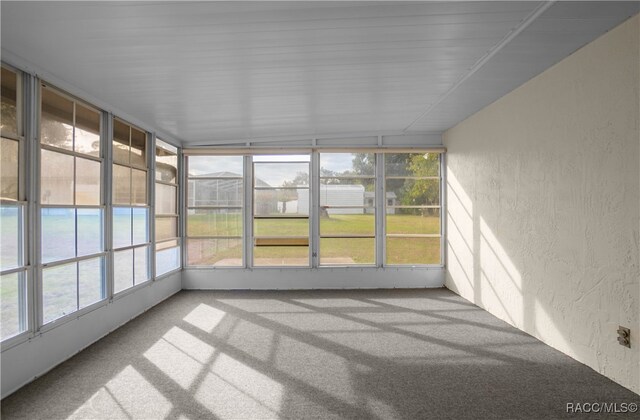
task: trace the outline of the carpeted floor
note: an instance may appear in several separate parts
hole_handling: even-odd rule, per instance
[[[182,291],[2,401],[2,419],[129,418],[161,419],[322,418],[378,418],[382,419],[463,418],[564,418],[567,402],[640,402],[640,397],[444,289],[423,290],[222,292]]]

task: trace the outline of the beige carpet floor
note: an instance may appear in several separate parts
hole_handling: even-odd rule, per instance
[[[221,292],[183,290],[2,401],[2,419],[173,419],[360,418],[364,419],[475,418],[564,418],[568,402],[640,402],[640,397],[579,363],[501,321],[445,289],[422,290]]]

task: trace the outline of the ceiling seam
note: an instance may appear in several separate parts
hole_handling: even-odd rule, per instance
[[[532,23],[542,14],[557,2],[555,1],[544,1],[539,5],[523,20],[495,45],[483,56],[451,87],[424,111],[409,124],[409,125],[401,131],[405,133],[420,120],[427,115],[454,92],[467,80],[483,67],[486,63]]]

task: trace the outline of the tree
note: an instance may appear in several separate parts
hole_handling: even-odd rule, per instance
[[[375,173],[375,154],[360,153],[356,153],[352,161],[353,169],[354,169],[351,175],[369,175]]]
[[[438,180],[422,179],[418,180],[412,179],[406,179],[403,188],[403,192],[401,202],[404,205],[413,205],[425,203],[430,204],[439,202],[439,191],[440,189]],[[439,155],[435,153],[429,153],[425,154],[411,154],[408,160],[406,168],[409,176],[420,177],[437,177],[439,173]],[[433,209],[426,209],[422,215],[431,214]]]
[[[282,209],[282,213],[286,213],[286,208],[287,202],[292,201],[296,201],[298,198],[297,189],[289,189],[292,187],[296,187],[302,185],[309,185],[309,174],[306,172],[298,172],[294,178],[290,181],[283,181],[283,187],[287,187],[289,188],[277,190],[277,201],[283,203]]]

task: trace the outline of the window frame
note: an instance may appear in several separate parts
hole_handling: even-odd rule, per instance
[[[155,160],[155,149],[152,134],[136,125],[116,116],[112,115],[110,119],[112,127],[107,143],[110,151],[111,197],[109,197],[110,223],[110,234],[113,239],[115,223],[113,217],[115,209],[129,209],[131,213],[131,241],[129,245],[116,247],[111,240],[110,258],[111,282],[111,299],[117,299],[130,293],[146,285],[155,280],[155,246],[153,229],[155,225],[151,219],[154,219],[153,206],[151,202],[153,194],[151,190],[155,183],[155,174],[151,165]],[[129,287],[116,291],[116,270],[115,253],[132,250],[132,283]],[[113,185],[114,174],[113,169],[116,165],[128,168],[130,172],[129,204],[115,203],[115,189]],[[128,163],[117,162],[114,158],[115,127],[116,121],[129,127],[129,156]],[[146,167],[131,163],[131,147],[134,129],[143,133],[145,140],[144,158]],[[134,243],[133,238],[135,233],[134,220],[135,209],[146,209],[146,242]],[[133,180],[133,170],[145,171],[145,204],[134,203]],[[147,273],[145,281],[137,282],[135,276],[136,271],[135,258],[136,250],[146,248]],[[152,180],[150,174],[154,175]]]
[[[373,166],[374,170],[372,175],[348,175],[322,176],[321,169],[322,155],[341,154],[355,154],[362,153],[355,149],[348,151],[322,151],[321,149],[317,151],[320,164],[317,171],[319,180],[316,194],[320,195],[322,191],[323,180],[351,180],[372,181],[374,195],[372,199],[372,205],[366,205],[368,198],[364,197],[362,206],[352,206],[348,205],[336,206],[323,206],[321,196],[318,200],[318,205],[316,221],[318,229],[317,262],[318,267],[351,267],[358,268],[375,267],[379,265],[377,252],[379,240],[378,236],[379,232],[379,228],[377,222],[379,209],[377,205],[378,187],[378,167],[379,153],[363,152],[374,156]],[[369,209],[373,210],[373,234],[369,235],[341,234],[331,235],[322,235],[320,212],[324,208],[328,209],[333,208],[339,209],[354,208],[366,210]],[[332,264],[322,263],[322,251],[321,245],[322,239],[373,239],[373,262],[360,264],[356,263],[340,263]]]
[[[446,194],[444,187],[446,179],[445,165],[446,151],[442,146],[417,147],[413,146],[399,147],[346,147],[342,148],[328,147],[318,147],[291,149],[255,148],[250,147],[237,149],[225,148],[215,149],[201,148],[185,149],[183,156],[183,164],[186,169],[189,157],[200,156],[245,156],[244,176],[245,200],[243,207],[244,219],[243,233],[245,269],[317,269],[322,270],[338,268],[353,269],[444,269],[446,262],[446,255],[444,247],[446,228],[445,218],[442,213]],[[309,219],[310,230],[309,242],[310,266],[281,265],[263,266],[254,265],[253,251],[254,247],[254,184],[253,157],[273,155],[306,155],[310,155],[310,166],[309,181],[310,195]],[[373,208],[375,212],[375,264],[320,264],[320,239],[334,235],[320,235],[320,190],[321,178],[337,178],[333,176],[320,176],[320,157],[321,153],[367,153],[375,155],[375,195],[372,199],[373,205],[363,205],[364,208]],[[412,264],[387,264],[386,259],[387,234],[386,217],[387,208],[406,207],[408,206],[389,206],[386,199],[385,155],[389,153],[400,154],[433,153],[439,155],[438,176],[429,178],[438,179],[439,199],[437,204],[417,207],[439,208],[439,234],[425,234],[429,237],[439,238],[439,246],[440,250],[438,263]],[[236,269],[244,267],[235,266],[191,265],[187,263],[187,245],[183,249],[183,269]],[[191,207],[186,204],[190,179],[205,179],[201,177],[189,177],[185,169],[184,182],[185,197],[182,208],[186,212]],[[339,178],[372,179],[371,175],[336,177]],[[424,178],[407,176],[398,178]],[[185,230],[185,240],[189,239]]]
[[[184,178],[184,213],[184,235],[185,239],[183,243],[183,267],[193,269],[243,269],[250,266],[246,250],[246,238],[248,228],[246,224],[247,193],[246,183],[247,185],[247,164],[246,157],[242,154],[225,155],[228,157],[238,157],[242,158],[242,172],[241,176],[233,177],[214,177],[189,175],[189,158],[193,156],[183,156]],[[190,265],[188,255],[189,243],[190,239],[199,240],[239,239],[241,243],[242,253],[242,260],[240,265]],[[213,235],[189,236],[189,211],[198,209],[207,210],[219,210],[240,209],[240,216],[242,224],[242,231],[240,235]],[[195,205],[195,196],[193,205],[189,205],[189,192],[192,187],[191,181],[197,181],[200,180],[237,180],[241,181],[242,187],[242,204],[235,206],[227,206]],[[199,155],[202,156],[221,156],[214,154],[209,155]]]
[[[181,178],[180,170],[181,164],[180,149],[163,140],[155,137],[154,142],[153,164],[154,184],[153,196],[154,201],[153,205],[154,211],[154,242],[153,251],[156,257],[154,263],[154,279],[162,278],[181,270],[183,266],[182,251],[183,244],[182,244],[180,216],[181,208],[180,200],[181,194],[180,188]],[[158,180],[156,176],[158,172],[157,167],[158,148],[162,149],[167,152],[176,156],[176,174],[174,183]],[[157,196],[157,184],[175,187],[175,214],[168,214],[158,213],[156,204]],[[158,274],[157,268],[158,253],[170,249],[178,249],[178,266],[166,272]],[[162,219],[175,219],[176,236],[175,237],[158,240],[156,233],[157,231],[157,220]],[[159,249],[158,251],[158,246],[169,243],[175,241],[177,245]],[[171,147],[176,150],[170,150]]]
[[[33,266],[31,262],[30,248],[31,242],[28,234],[30,226],[30,214],[31,204],[27,193],[26,182],[30,163],[27,157],[25,130],[26,92],[24,88],[24,73],[2,62],[2,69],[14,73],[16,80],[16,133],[0,133],[0,137],[9,141],[15,141],[17,145],[17,195],[15,200],[0,198],[0,206],[9,208],[16,207],[18,215],[18,261],[15,267],[0,269],[0,276],[8,276],[16,273],[18,277],[18,317],[19,331],[6,337],[0,336],[0,341],[3,349],[22,341],[30,335],[35,327],[32,314],[33,310],[31,296],[33,292]]]
[[[308,155],[309,161],[295,160],[272,160],[256,161],[254,157],[266,157],[271,155],[282,156],[286,155],[282,153],[266,154],[256,153],[250,156],[251,168],[250,189],[251,204],[250,209],[251,223],[250,238],[246,234],[244,239],[248,242],[247,247],[250,248],[250,267],[261,269],[300,269],[313,268],[315,260],[318,254],[314,247],[314,218],[315,211],[312,197],[314,193],[313,183],[314,175],[314,160],[313,151],[305,153],[289,153],[293,156],[304,156]],[[293,190],[306,190],[308,191],[308,211],[306,216],[295,215],[289,216],[262,216],[256,217],[255,208],[255,191],[262,191]],[[281,186],[270,187],[260,186],[256,187],[255,183],[256,179],[255,164],[308,164],[308,173],[309,177],[307,186],[293,186],[295,187]],[[295,244],[295,240],[306,238],[308,251],[308,265],[255,265],[255,249],[260,246],[271,247],[283,247],[287,248],[296,247],[303,247],[306,245]],[[308,226],[307,236],[256,236],[256,220],[277,220],[307,220]],[[279,245],[257,245],[255,241],[261,239],[268,241],[272,239],[277,241],[281,240],[285,241],[289,240],[292,245],[281,244]]]
[[[382,215],[384,233],[382,239],[384,244],[383,249],[383,267],[398,268],[443,268],[445,263],[444,258],[444,243],[445,233],[444,218],[442,212],[444,205],[444,195],[443,191],[444,179],[443,170],[444,152],[423,151],[419,150],[414,150],[410,151],[396,151],[381,153],[382,159],[383,175],[381,180],[382,193],[384,208]],[[387,263],[388,238],[439,238],[439,262],[434,264],[424,264],[420,263],[406,264],[391,264]],[[398,209],[438,209],[439,215],[439,234],[389,234],[387,230],[387,208]],[[430,205],[388,205],[387,192],[387,179],[437,180],[438,190],[438,204]],[[393,175],[387,176],[386,159],[385,153],[392,154],[403,154],[434,153],[438,155],[438,176],[399,176]]]
[[[106,268],[109,260],[109,252],[107,248],[106,231],[107,227],[106,218],[107,207],[105,188],[105,167],[107,162],[103,139],[105,129],[103,119],[103,111],[97,107],[58,88],[52,84],[37,78],[37,103],[35,123],[37,136],[35,140],[37,157],[36,178],[36,201],[37,237],[37,264],[36,268],[37,290],[37,332],[45,332],[69,320],[107,304],[109,300],[109,280]],[[40,126],[42,121],[43,89],[46,89],[63,98],[73,102],[73,135],[75,144],[76,112],[76,103],[99,114],[99,132],[100,150],[98,157],[42,143]],[[79,267],[76,276],[76,310],[45,322],[44,309],[44,271],[59,266],[93,259],[102,259],[102,265],[101,271],[102,281],[101,288],[103,297],[97,301],[86,306],[80,307],[80,286]],[[74,241],[76,248],[74,257],[43,262],[42,257],[42,210],[47,208],[56,209],[74,209],[74,217],[75,233]],[[74,158],[73,182],[73,204],[43,204],[41,198],[42,180],[41,171],[43,150],[66,155]],[[100,183],[99,205],[90,205],[76,204],[76,188],[77,182],[76,159],[85,159],[100,163]],[[102,234],[101,243],[101,252],[77,256],[78,228],[77,230],[78,219],[77,210],[92,209],[101,211],[101,220],[100,229]]]

